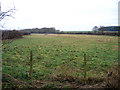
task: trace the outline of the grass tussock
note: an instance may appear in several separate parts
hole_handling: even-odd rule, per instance
[[[60,75],[56,75],[54,74],[52,78],[48,81],[43,81],[45,82],[38,80],[32,80],[31,82],[31,80],[24,82],[26,81],[23,81],[16,79],[10,75],[8,74],[3,74],[3,79],[2,77],[3,85],[3,89],[8,88],[27,88],[25,89],[32,88],[118,88],[119,77],[118,72],[118,67],[113,67],[108,70],[108,74],[107,76],[103,78],[95,77],[87,77],[86,79],[77,77],[73,75],[66,73],[68,74],[62,73],[58,74]],[[51,77],[50,75],[49,77]]]
[[[119,73],[118,73],[120,70],[118,67],[113,67],[109,69],[108,74],[106,80],[107,87],[114,88],[118,88],[120,80],[119,77]]]

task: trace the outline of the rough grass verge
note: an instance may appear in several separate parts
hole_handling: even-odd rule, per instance
[[[57,77],[53,78],[53,80],[48,81],[44,81],[34,80],[30,81],[32,80],[27,81],[27,82],[16,79],[10,75],[8,74],[3,74],[2,80],[3,84],[2,82],[2,87],[3,89],[8,88],[12,88],[10,89],[17,88],[67,88],[65,87],[70,88],[118,88],[118,85],[120,81],[119,79],[118,70],[119,70],[118,67],[113,67],[108,70],[108,75],[104,78],[96,78],[90,77],[86,78],[86,80],[83,78],[78,78],[69,76],[65,76],[59,75]]]

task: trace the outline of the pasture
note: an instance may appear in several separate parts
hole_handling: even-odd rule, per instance
[[[12,76],[16,79],[26,82],[30,82],[29,78],[29,72],[30,68],[29,64],[30,60],[30,52],[32,49],[33,55],[33,69],[32,80],[35,81],[39,81],[44,83],[42,84],[38,83],[40,87],[74,87],[79,86],[80,82],[82,85],[81,81],[84,77],[84,52],[86,55],[86,69],[87,73],[86,74],[86,78],[102,79],[106,77],[108,73],[108,70],[116,65],[117,65],[118,59],[118,37],[114,36],[106,36],[86,35],[79,35],[59,34],[45,34],[47,35],[41,34],[31,34],[33,35],[24,36],[24,38],[14,40],[10,43],[6,44],[3,44],[7,41],[3,41],[2,50],[2,59],[3,67],[2,65],[3,73],[8,74]],[[91,84],[93,83],[88,83]]]

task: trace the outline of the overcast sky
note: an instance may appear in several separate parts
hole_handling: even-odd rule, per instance
[[[54,27],[62,31],[90,31],[95,26],[117,26],[118,24],[118,1],[120,1],[120,0],[1,0],[2,10],[3,11],[5,11],[11,8],[13,8],[13,6],[15,6],[17,10],[16,9],[15,14],[12,15],[16,18],[15,19],[11,18],[8,21],[8,18],[7,18],[0,23],[5,25],[3,26],[7,29],[14,29],[33,28],[52,27]]]

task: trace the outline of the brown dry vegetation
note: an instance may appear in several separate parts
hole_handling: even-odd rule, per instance
[[[29,82],[27,82],[16,79],[12,76],[8,74],[4,74],[2,75],[3,77],[3,86],[4,86],[3,88],[7,87],[14,88],[42,88],[47,84],[49,83],[50,85],[54,84],[52,85],[56,84],[56,88],[62,88],[66,87],[73,88],[116,88],[120,87],[118,86],[120,81],[118,73],[118,67],[116,66],[117,67],[113,67],[108,70],[108,74],[107,77],[103,78],[96,78],[90,77],[86,78],[86,81],[84,78],[80,78],[74,77],[64,73],[67,70],[68,72],[66,73],[72,73],[76,72],[74,70],[70,70],[65,69],[65,66],[59,69],[63,69],[64,67],[64,72],[63,72],[60,70],[61,75],[57,75],[53,73],[51,76],[49,76],[51,79],[51,81],[45,81],[45,82],[37,80],[33,80]],[[65,74],[62,74],[63,73]],[[9,83],[10,82],[12,83]]]

